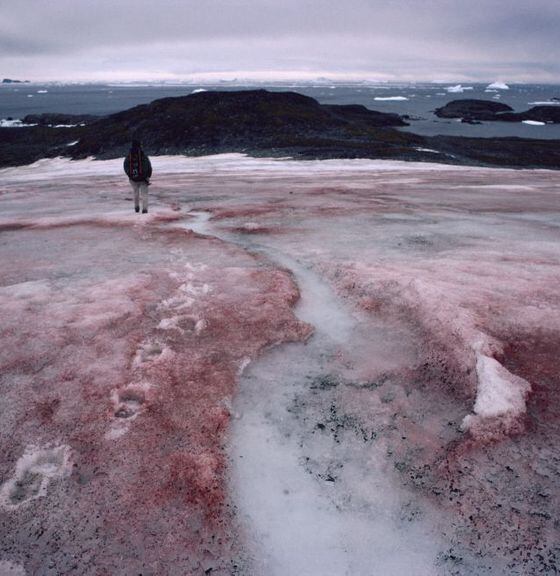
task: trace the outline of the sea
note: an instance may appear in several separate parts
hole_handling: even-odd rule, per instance
[[[267,89],[273,91],[292,91],[307,95],[324,104],[361,104],[370,109],[410,116],[410,126],[399,129],[425,135],[449,135],[475,137],[517,137],[560,140],[560,124],[533,125],[523,123],[485,122],[479,125],[471,125],[455,120],[441,119],[434,115],[434,110],[453,100],[471,98],[502,102],[509,105],[516,111],[524,111],[535,105],[560,106],[560,85],[546,84],[464,84],[412,83],[292,84],[245,84],[225,82],[211,85],[179,84],[70,84],[0,83],[0,121],[8,119],[23,119],[26,115],[50,112],[74,114],[105,115],[120,111],[161,98],[187,95],[199,91]]]

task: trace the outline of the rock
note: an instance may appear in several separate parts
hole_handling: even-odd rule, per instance
[[[524,112],[518,113],[512,113],[500,114],[496,119],[501,121],[518,122],[528,120],[556,124],[560,123],[560,106],[550,106],[543,105],[539,106],[536,106]]]
[[[505,104],[493,101],[470,99],[462,99],[449,102],[448,104],[435,110],[435,115],[441,118],[461,118],[469,120],[488,121],[495,120],[497,114],[505,112],[513,112],[512,108]]]
[[[486,121],[521,122],[525,120],[529,120],[550,123],[560,123],[560,107],[543,105],[534,107],[524,112],[516,112],[508,105],[494,101],[461,99],[450,102],[444,106],[435,110],[435,115],[441,118],[461,118],[463,122],[470,123]]]

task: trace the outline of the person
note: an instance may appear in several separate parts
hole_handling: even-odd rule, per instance
[[[137,140],[133,140],[130,150],[124,161],[123,168],[128,177],[134,193],[134,207],[137,214],[140,210],[140,196],[142,201],[142,214],[148,213],[148,187],[150,184],[150,180],[152,173],[152,167],[149,159],[142,149],[141,143]]]

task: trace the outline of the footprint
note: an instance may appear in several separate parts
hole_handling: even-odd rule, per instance
[[[156,360],[158,358],[162,355],[164,350],[164,346],[160,343],[156,341],[156,342],[147,341],[140,344],[132,361],[132,368],[138,368],[144,363]]]
[[[129,419],[135,418],[142,410],[143,406],[145,403],[145,395],[141,390],[131,389],[126,389],[123,391],[114,393],[113,400],[115,406],[114,415],[116,418]]]
[[[163,330],[176,330],[182,333],[193,333],[198,334],[208,326],[206,319],[201,319],[196,316],[188,315],[177,315],[169,318],[163,318],[158,325],[157,328]]]
[[[116,440],[128,433],[132,421],[145,410],[148,400],[149,392],[154,386],[148,382],[139,382],[130,384],[124,389],[111,391],[111,398],[113,405],[113,418],[109,428],[104,436],[106,440]]]
[[[53,479],[63,477],[70,473],[71,469],[70,460],[70,448],[63,445],[58,447],[42,449],[34,446],[28,446],[17,462],[14,476],[2,485],[0,492],[0,505],[9,509],[14,509],[32,500],[46,495],[49,482]]]

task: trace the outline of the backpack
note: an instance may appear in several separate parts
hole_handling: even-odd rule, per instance
[[[130,151],[128,160],[129,162],[129,178],[135,182],[140,182],[146,180],[146,176],[143,165],[144,163],[144,153],[140,150]]]

